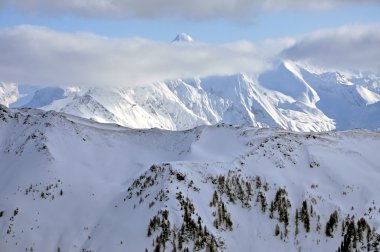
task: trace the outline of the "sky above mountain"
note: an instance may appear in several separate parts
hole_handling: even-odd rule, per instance
[[[284,58],[306,62],[322,67],[343,70],[357,70],[379,72],[380,45],[380,2],[376,0],[355,1],[331,0],[309,1],[292,0],[284,1],[275,0],[255,1],[240,0],[182,1],[167,0],[151,1],[142,0],[138,1],[104,0],[89,1],[79,0],[58,1],[38,0],[25,1],[19,0],[0,0],[0,47],[2,51],[0,58],[0,80],[25,84],[56,85],[132,85],[174,78],[230,74],[238,72],[256,73],[268,68],[276,60]],[[191,35],[195,42],[174,46],[169,43],[182,31]]]

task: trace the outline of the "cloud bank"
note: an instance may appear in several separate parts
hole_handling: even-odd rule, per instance
[[[0,5],[6,6],[12,5],[29,13],[47,15],[47,14],[54,15],[61,13],[68,13],[83,16],[88,16],[114,18],[146,18],[169,17],[179,17],[188,19],[227,18],[238,19],[247,18],[256,12],[277,10],[312,9],[320,9],[333,8],[340,5],[373,3],[379,4],[378,0],[310,0],[209,0],[193,0],[189,1],[167,0],[63,0],[26,0],[0,0]]]
[[[348,70],[371,71],[380,74],[380,24],[363,26],[348,26],[332,30],[319,31],[304,35],[298,38],[288,38],[272,40],[267,40],[259,44],[255,44],[249,41],[239,41],[234,43],[219,45],[213,45],[198,43],[164,43],[139,38],[129,39],[112,39],[87,33],[68,33],[58,32],[44,27],[28,26],[19,26],[12,28],[0,29],[0,81],[39,85],[77,85],[98,86],[102,85],[119,86],[143,85],[169,79],[199,77],[214,75],[227,75],[242,72],[256,75],[269,68],[272,62],[282,59],[287,59],[307,63],[327,69],[334,70]]]
[[[110,39],[92,34],[78,33],[64,33],[51,30],[47,28],[32,26],[18,26],[14,28],[0,29],[0,80],[5,81],[43,85],[105,85],[126,86],[146,84],[161,80],[203,76],[233,74],[239,72],[251,72],[255,70],[259,71],[267,67],[270,60],[280,48],[276,42],[276,51],[269,42],[267,47],[257,51],[257,46],[250,42],[244,41],[222,45],[211,45],[195,43],[164,43],[146,40],[138,38],[132,39]]]
[[[380,23],[375,25],[359,26],[347,26],[337,29],[320,31],[305,35],[298,39],[296,43],[282,52],[282,57],[294,60],[302,61],[326,68],[333,68],[341,70],[367,70],[380,73]]]

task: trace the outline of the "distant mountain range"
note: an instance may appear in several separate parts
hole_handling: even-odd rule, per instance
[[[0,103],[15,108],[26,107],[63,112],[105,123],[113,123],[132,128],[158,128],[172,130],[190,129],[197,126],[221,123],[259,127],[277,127],[293,131],[312,131],[316,132],[357,128],[376,130],[380,128],[380,77],[368,74],[345,74],[338,72],[324,72],[289,61],[282,61],[271,70],[254,77],[244,74],[188,79],[180,79],[154,83],[144,86],[120,88],[108,87],[106,82],[104,87],[37,87],[0,83]],[[176,39],[182,42],[186,34]]]

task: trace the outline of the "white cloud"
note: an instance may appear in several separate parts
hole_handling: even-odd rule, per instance
[[[285,9],[294,10],[318,10],[329,9],[340,6],[344,5],[353,4],[366,4],[370,3],[375,4],[379,4],[380,2],[377,0],[359,0],[361,1],[355,0],[264,0],[262,5],[263,9],[268,10],[287,10]]]
[[[380,24],[373,25],[351,26],[347,26],[337,29],[319,31],[305,35],[299,38],[296,43],[283,51],[282,56],[289,59],[302,61],[322,67],[327,68],[332,68],[340,70],[367,70],[380,72]]]
[[[256,45],[248,41],[242,41],[230,44],[220,45],[213,45],[193,43],[182,43],[176,44],[156,42],[138,38],[132,39],[112,39],[84,33],[63,33],[54,31],[47,28],[32,26],[18,26],[13,28],[0,29],[0,80],[13,82],[43,85],[132,85],[145,84],[160,80],[212,75],[222,75],[243,72],[261,71],[276,53],[283,49],[277,42],[276,47],[270,43],[265,44],[258,50]]]
[[[271,63],[279,58],[284,58],[308,63],[316,66],[338,70],[368,70],[380,73],[380,24],[363,26],[348,26],[332,30],[319,31],[296,38],[287,38],[272,40],[267,40],[259,44],[255,44],[249,41],[239,41],[234,43],[219,45],[213,45],[198,43],[181,43],[175,44],[151,41],[139,38],[129,39],[112,39],[87,33],[62,33],[44,27],[28,26],[19,26],[12,28],[0,29],[0,81],[40,85],[101,85],[126,86],[148,84],[156,81],[170,79],[234,74],[238,72],[257,74],[270,67]]]
[[[83,16],[94,16],[126,18],[146,18],[169,17],[178,17],[190,19],[207,18],[216,18],[225,17],[235,19],[239,19],[249,17],[253,13],[267,10],[300,9],[319,9],[332,8],[338,5],[373,3],[379,4],[378,0],[311,0],[181,0],[117,0],[38,0],[0,0],[0,4],[6,5],[11,4],[15,5],[19,8],[32,13],[43,14],[72,13]]]

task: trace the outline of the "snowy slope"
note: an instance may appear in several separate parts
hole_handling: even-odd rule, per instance
[[[367,128],[371,129],[375,129],[379,128],[380,122],[380,98],[379,93],[370,90],[367,83],[363,81],[363,85],[354,84],[339,73],[331,73],[317,74],[306,70],[302,70],[304,77],[313,88],[319,94],[320,100],[317,105],[329,118],[334,118],[337,129]]]
[[[346,76],[338,72],[317,72],[290,61],[282,61],[272,69],[261,74],[256,78],[243,74],[227,76],[214,76],[198,79],[175,80],[155,83],[145,86],[123,88],[101,87],[83,88],[76,87],[64,88],[54,87],[34,88],[18,87],[19,96],[17,92],[17,86],[4,84],[0,89],[0,103],[12,107],[29,107],[62,112],[102,122],[113,123],[132,128],[158,128],[172,130],[183,130],[202,125],[212,125],[222,123],[260,127],[277,127],[293,131],[308,132],[321,132],[335,129],[342,130],[357,128],[380,129],[380,80],[371,74],[366,76],[353,74]]]
[[[222,125],[198,127],[188,131],[140,130],[124,128],[114,124],[100,124],[93,121],[51,111],[47,112],[31,109],[10,109],[0,106],[0,251],[145,251],[153,251],[155,247],[168,251],[185,249],[231,251],[335,251],[342,245],[342,251],[354,246],[360,251],[379,249],[380,215],[379,205],[380,157],[378,153],[380,146],[380,134],[362,130],[322,133],[298,133],[281,130]]]
[[[7,106],[17,101],[19,97],[19,94],[17,85],[13,83],[7,84],[9,83],[6,83],[0,82],[0,104]]]

